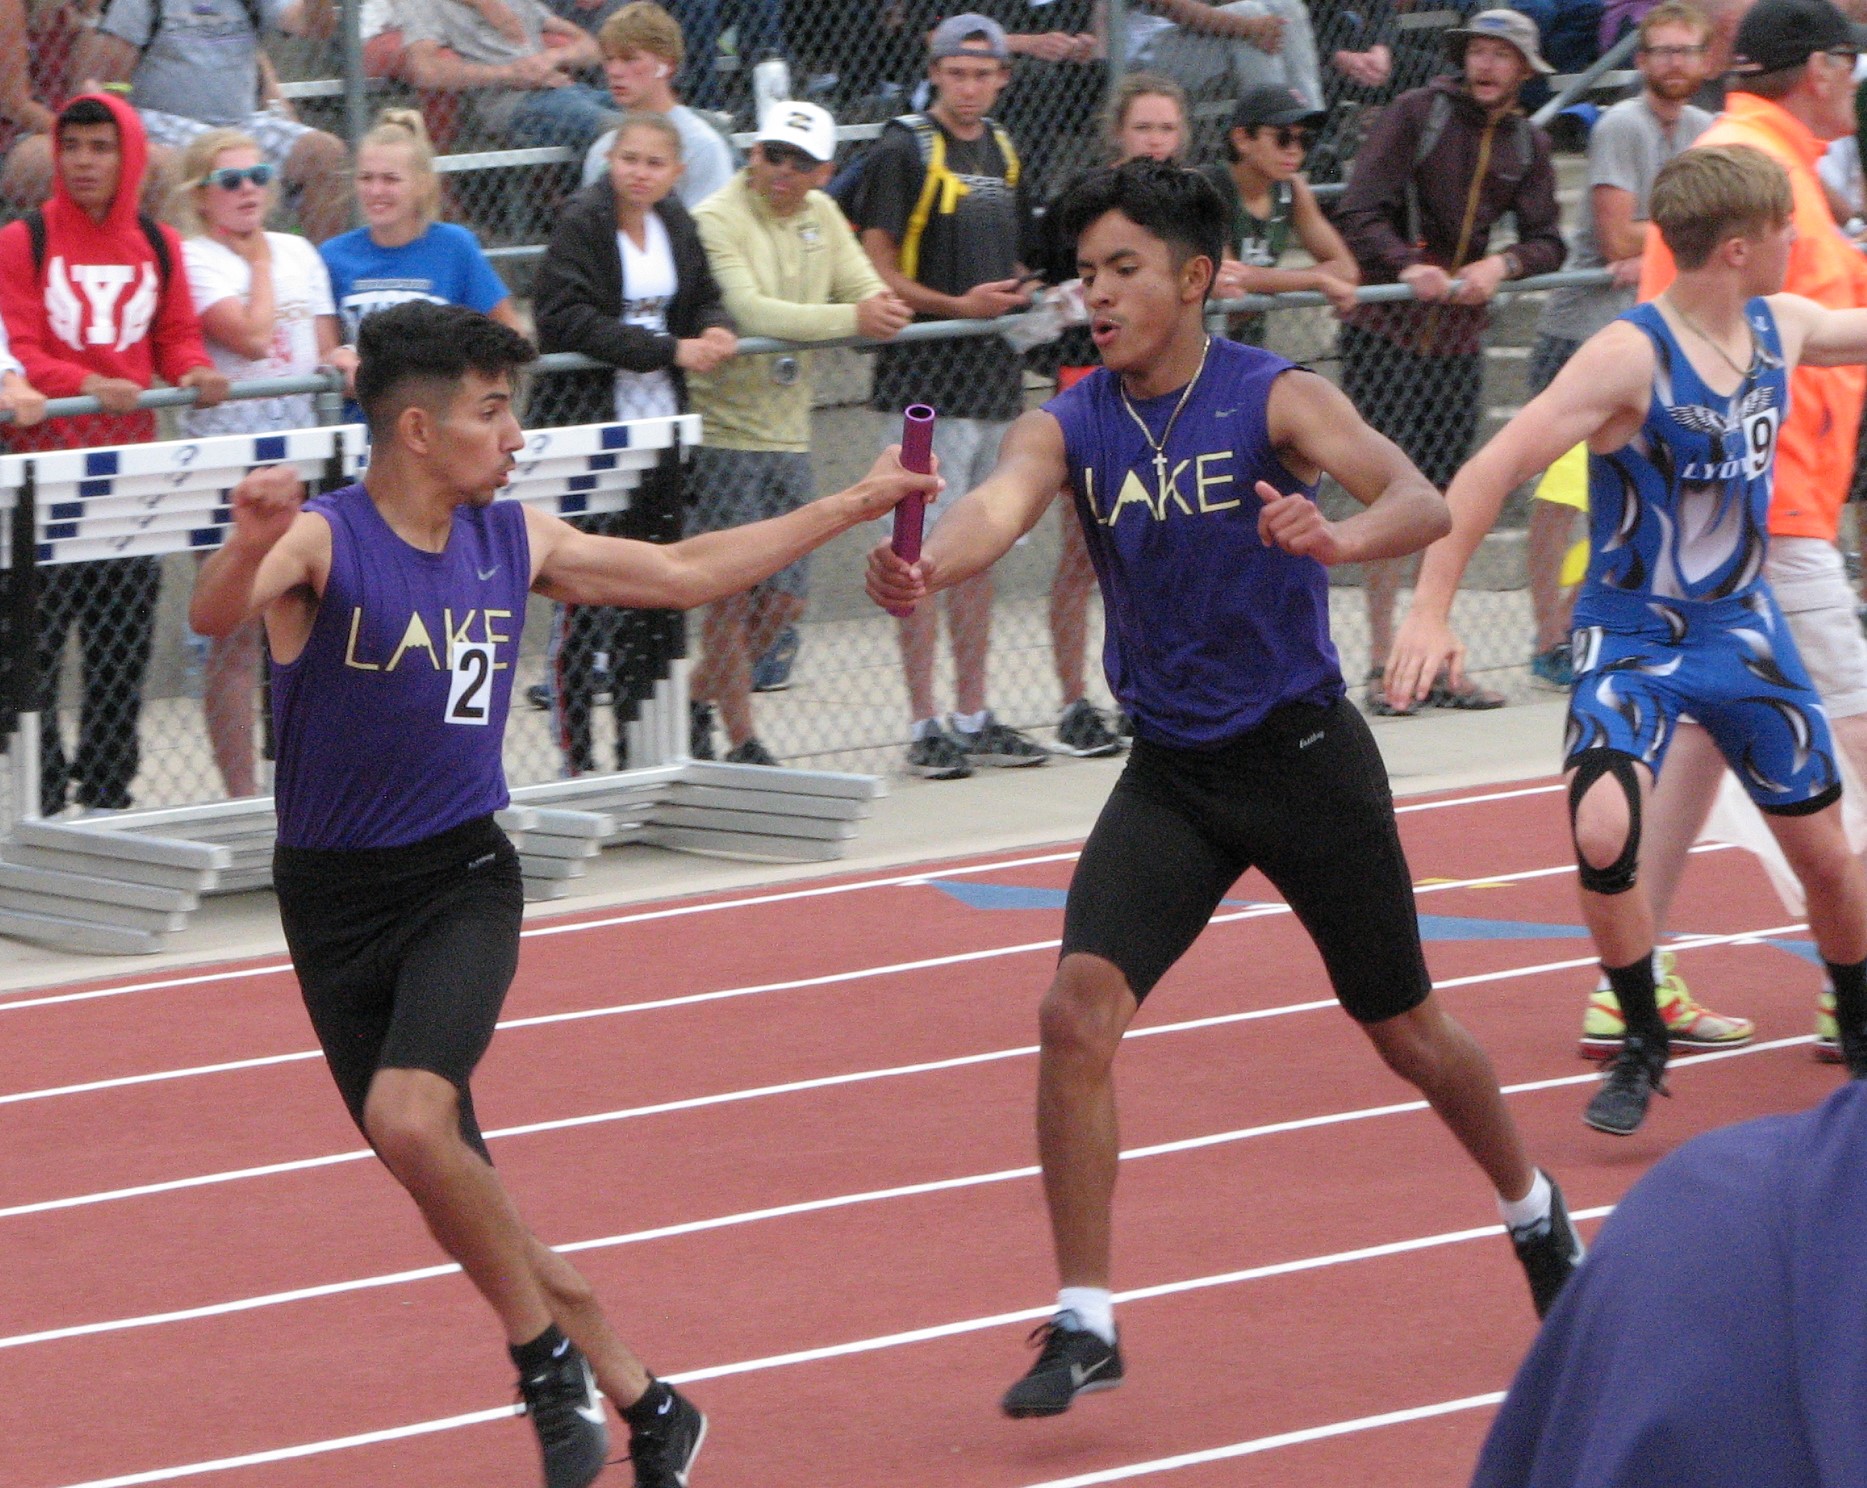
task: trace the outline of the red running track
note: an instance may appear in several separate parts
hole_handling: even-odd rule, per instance
[[[696,1488],[1032,1488],[1120,1481],[1184,1488],[1311,1483],[1447,1488],[1465,1481],[1495,1401],[1531,1337],[1534,1316],[1482,1179],[1335,1007],[1303,932],[1255,875],[1150,1001],[1119,1063],[1125,1157],[1117,1211],[1117,1278],[1130,1384],[1050,1422],[1006,1422],[994,1408],[1054,1290],[1031,1132],[1035,1002],[1053,962],[1073,850],[1062,848],[531,925],[502,1031],[475,1085],[496,1160],[538,1233],[573,1252],[654,1369],[686,1383],[714,1420]],[[313,1047],[289,971],[270,963],[0,997],[0,1369],[0,1485],[41,1488],[181,1482],[240,1488],[531,1484],[537,1469],[495,1326],[346,1121]],[[1675,1091],[1636,1138],[1615,1142],[1579,1124],[1590,1073],[1573,1044],[1592,962],[1579,929],[1560,796],[1545,784],[1407,804],[1401,817],[1440,994],[1490,1051],[1538,1158],[1561,1177],[1573,1208],[1603,1213],[1656,1157],[1709,1126],[1814,1104],[1837,1078],[1808,1057],[1816,969],[1769,938],[1806,941],[1743,853],[1701,853],[1679,897],[1680,967],[1706,1002],[1758,1019],[1753,1049],[1676,1066]]]

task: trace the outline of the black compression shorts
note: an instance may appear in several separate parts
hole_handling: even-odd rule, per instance
[[[511,843],[490,817],[484,816],[409,846],[348,851],[275,848],[274,878],[285,936],[308,1012],[340,1093],[359,1128],[371,1082],[379,1069],[420,1069],[445,1078],[459,1090],[462,1137],[483,1156],[487,1154],[473,1110],[468,1080],[490,1042],[517,964],[523,897],[520,864]]]
[[[1331,706],[1287,704],[1243,737],[1212,751],[1174,749],[1139,740],[1085,847],[1069,890],[1061,955],[1094,954],[1116,965],[1140,1000],[1195,940],[1236,880],[1255,865],[1281,892],[1318,947],[1338,1000],[1358,1022],[1376,1023],[1416,1008],[1430,992],[1407,863],[1400,843],[1385,769],[1366,724],[1352,705],[1342,700]]]

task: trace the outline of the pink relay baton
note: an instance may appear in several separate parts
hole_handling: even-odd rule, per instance
[[[903,467],[910,471],[923,474],[931,471],[932,439],[937,410],[928,405],[915,404],[905,410],[900,456]],[[918,492],[903,499],[895,509],[891,550],[905,562],[912,563],[919,559],[922,545],[925,498]],[[890,613],[903,618],[911,611],[891,608]]]

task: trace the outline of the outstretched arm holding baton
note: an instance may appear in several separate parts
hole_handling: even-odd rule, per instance
[[[1054,416],[1040,409],[1024,413],[1006,433],[993,474],[943,513],[934,531],[921,542],[919,509],[910,512],[905,500],[897,514],[895,539],[877,546],[870,554],[867,587],[871,599],[895,615],[904,615],[933,593],[958,584],[988,568],[1036,524],[1065,482],[1067,473],[1062,430]],[[932,409],[922,426],[913,419],[918,407],[909,411],[903,439],[903,463],[911,469],[909,437],[932,437]],[[925,427],[925,436],[915,435],[916,427]]]

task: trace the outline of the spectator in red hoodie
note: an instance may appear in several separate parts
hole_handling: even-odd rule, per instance
[[[138,201],[147,155],[147,142],[134,108],[120,98],[92,93],[72,100],[58,115],[53,132],[55,173],[52,195],[41,210],[0,229],[0,316],[28,382],[49,396],[94,395],[105,411],[5,433],[15,452],[144,442],[156,436],[155,416],[136,404],[157,373],[174,386],[195,389],[200,406],[223,400],[229,381],[211,365],[191,299],[177,234],[138,213]],[[127,808],[138,759],[137,724],[159,589],[158,559],[140,557],[43,566],[36,638],[41,712],[41,809],[48,817],[62,810],[74,778],[77,804],[88,809]],[[73,622],[78,628],[84,669],[80,737],[75,758],[67,763],[55,714],[59,660]]]

